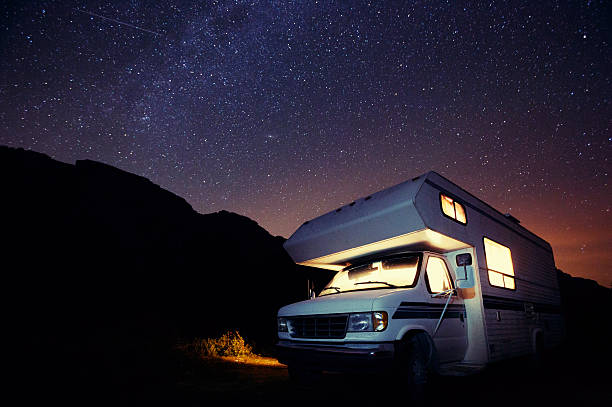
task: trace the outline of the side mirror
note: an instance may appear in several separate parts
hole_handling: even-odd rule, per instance
[[[458,267],[464,266],[468,266],[472,265],[472,257],[470,253],[464,253],[456,256],[456,263]]]
[[[460,288],[467,288],[472,287],[474,283],[474,279],[472,271],[470,266],[470,271],[469,275],[467,267],[472,265],[472,257],[470,253],[463,253],[456,256],[456,260],[457,270],[456,268],[457,281]]]

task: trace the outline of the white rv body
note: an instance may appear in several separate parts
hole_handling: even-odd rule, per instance
[[[478,370],[490,362],[529,354],[561,343],[564,331],[560,310],[560,299],[552,249],[548,243],[523,227],[513,217],[504,215],[435,172],[429,173],[358,200],[305,223],[286,242],[284,247],[297,264],[340,271],[355,265],[402,256],[419,256],[418,273],[411,287],[395,287],[368,283],[368,289],[352,290],[328,289],[324,295],[279,309],[279,360],[290,365],[321,361],[321,367],[328,371],[346,361],[360,365],[379,361],[390,362],[394,359],[399,343],[414,332],[426,333],[434,345],[437,359],[436,368],[440,373],[456,374]],[[342,323],[353,314],[375,312],[385,312],[389,319],[382,331],[356,332],[341,332]],[[490,270],[485,254],[485,238],[509,250],[514,275],[510,277]],[[429,267],[441,262],[445,264],[455,290],[452,296],[433,293],[429,287]],[[449,217],[442,210],[442,197],[448,197],[462,207],[465,214],[465,223]],[[457,254],[470,253],[472,260],[470,266],[457,267]],[[490,274],[496,283],[500,277],[505,288],[491,284]]]

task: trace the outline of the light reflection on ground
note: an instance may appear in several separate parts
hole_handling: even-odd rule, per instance
[[[228,357],[220,357],[219,359],[229,362],[240,364],[255,366],[275,367],[282,368],[286,368],[286,365],[282,364],[275,358],[267,357],[256,355],[252,355],[250,356]]]

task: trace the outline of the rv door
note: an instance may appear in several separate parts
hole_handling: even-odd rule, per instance
[[[436,311],[431,314],[433,339],[437,349],[440,362],[443,363],[462,360],[467,347],[465,316],[465,309],[462,298],[458,296],[446,261],[443,256],[427,255],[424,277],[428,295],[428,302],[431,308]],[[436,325],[438,329],[434,332]]]

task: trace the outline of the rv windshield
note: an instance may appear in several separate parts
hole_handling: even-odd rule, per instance
[[[399,257],[379,260],[356,266],[349,267],[337,273],[334,277],[321,292],[320,295],[336,294],[342,292],[368,289],[385,288],[410,287],[414,286],[417,275],[420,256],[416,254]]]

